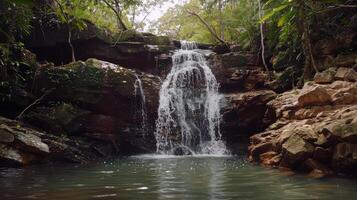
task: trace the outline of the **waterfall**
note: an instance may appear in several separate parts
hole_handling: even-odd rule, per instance
[[[134,83],[134,93],[135,97],[139,97],[139,101],[140,109],[139,113],[141,120],[141,130],[144,136],[146,135],[147,121],[147,117],[145,105],[146,105],[146,101],[141,79],[139,78],[137,74],[134,74],[136,78],[135,82]],[[138,102],[137,100],[134,102]],[[137,113],[136,111],[135,113]]]
[[[171,70],[164,81],[161,88],[158,112],[158,118],[156,122],[156,126],[155,135],[157,143],[157,152],[165,154],[174,154],[177,149],[182,152],[188,150],[190,154],[223,154],[227,153],[225,145],[221,140],[220,125],[221,119],[219,105],[220,97],[218,93],[219,85],[210,68],[209,68],[203,55],[199,53],[196,44],[193,42],[181,41],[181,49],[176,51],[172,57],[173,65]]]

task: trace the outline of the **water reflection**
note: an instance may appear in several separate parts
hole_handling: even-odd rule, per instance
[[[241,199],[353,199],[357,194],[357,183],[352,180],[336,178],[317,180],[308,178],[304,176],[288,176],[278,171],[265,169],[245,163],[244,160],[233,157],[174,157],[164,158],[148,156],[144,157],[136,157],[109,163],[102,163],[89,166],[75,166],[71,165],[61,166],[39,166],[21,169],[0,169],[0,199],[123,199]]]

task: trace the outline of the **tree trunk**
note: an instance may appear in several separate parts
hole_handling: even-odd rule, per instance
[[[127,28],[125,24],[122,20],[121,15],[121,10],[118,0],[115,1],[115,6],[116,14],[118,22],[118,26],[119,30],[120,28],[124,30],[127,30]]]
[[[189,14],[197,17],[207,29],[211,34],[214,38],[215,38],[220,42],[224,44],[226,44],[226,40],[225,42],[221,37],[218,36],[216,32],[202,17],[198,14],[192,11],[190,11],[186,10],[187,14],[188,12]]]
[[[128,29],[122,20],[121,17],[120,12],[121,14],[120,6],[118,1],[115,1],[115,6],[111,5],[107,0],[103,0],[104,3],[113,11],[117,18],[117,25],[119,30],[128,30]]]
[[[303,1],[299,1],[299,6],[298,29],[301,39],[302,43],[302,47],[305,59],[304,63],[303,76],[303,78],[302,76],[304,82],[312,79],[314,75],[314,71],[316,74],[318,71],[313,57],[311,44],[308,23]]]
[[[131,21],[133,27],[134,27],[135,30],[136,28],[135,24],[136,10],[136,5],[133,5],[133,10],[132,21],[131,19],[132,23]]]
[[[268,74],[270,74],[268,67],[265,60],[265,53],[264,36],[264,26],[263,22],[261,22],[259,27],[260,29],[261,48],[261,56],[262,62]],[[260,19],[261,19],[263,15],[262,11],[263,12],[261,4],[261,0],[258,0],[259,18]]]
[[[219,0],[218,2],[219,6],[218,4],[219,10],[219,16],[220,32],[220,37],[223,41],[225,37],[224,34],[224,29],[225,27],[223,19],[223,15],[222,11],[223,7],[222,0]]]
[[[72,44],[71,39],[72,35],[70,27],[68,27],[68,43],[70,47],[71,51],[71,56],[72,62],[75,62],[76,61],[75,57],[75,53],[74,48]]]

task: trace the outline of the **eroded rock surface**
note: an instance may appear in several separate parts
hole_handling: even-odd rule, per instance
[[[344,172],[348,173],[355,172],[357,165],[356,159],[357,139],[357,94],[356,90],[357,86],[356,82],[336,81],[330,84],[307,83],[301,90],[294,90],[278,95],[278,97],[267,104],[275,111],[278,120],[262,133],[254,135],[250,138],[249,159],[267,166],[276,166],[283,167],[310,172],[311,176],[318,177],[330,174],[334,172]]]

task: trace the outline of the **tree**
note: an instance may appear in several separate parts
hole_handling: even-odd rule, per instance
[[[157,33],[177,37],[177,39],[194,40],[199,42],[214,43],[239,43],[243,48],[247,49],[253,46],[258,35],[258,28],[257,24],[259,20],[258,16],[256,14],[256,4],[250,0],[209,0],[205,1],[201,0],[190,0],[182,5],[177,5],[173,8],[167,11],[156,23]]]
[[[68,37],[67,41],[70,47],[71,51],[71,57],[73,62],[76,61],[75,56],[75,51],[72,42],[71,43],[72,37],[72,32],[77,29],[78,30],[82,30],[87,27],[86,26],[85,20],[86,18],[84,10],[86,9],[87,5],[87,1],[81,0],[55,0],[56,4],[57,4],[56,7],[50,6],[50,8],[54,10],[55,13],[59,19],[61,23],[65,24],[67,27]]]

